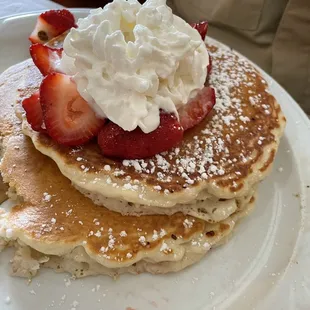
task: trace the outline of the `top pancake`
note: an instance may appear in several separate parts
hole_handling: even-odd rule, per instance
[[[103,156],[95,142],[79,147],[67,147],[59,145],[45,135],[32,131],[27,122],[23,121],[23,132],[30,136],[36,148],[56,162],[62,173],[72,181],[78,188],[105,196],[151,206],[171,207],[179,203],[187,203],[206,195],[211,195],[224,199],[243,196],[257,183],[263,179],[269,171],[285,126],[285,119],[276,100],[268,91],[266,82],[251,63],[228,48],[209,39],[207,43],[212,59],[212,72],[209,78],[209,84],[215,88],[217,100],[215,108],[201,124],[186,132],[183,140],[178,148],[143,160],[114,160]],[[25,93],[29,93],[28,85],[38,81],[37,70],[30,65],[20,78],[24,79],[26,88],[19,91],[21,100]]]

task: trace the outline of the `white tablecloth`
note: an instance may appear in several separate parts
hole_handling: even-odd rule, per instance
[[[0,0],[0,17],[1,17],[14,14],[22,13],[39,10],[44,10],[61,8],[62,6],[48,0]]]

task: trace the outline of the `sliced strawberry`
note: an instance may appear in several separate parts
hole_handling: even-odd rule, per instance
[[[32,129],[39,132],[43,132],[46,131],[42,128],[43,124],[43,118],[42,109],[40,104],[40,100],[39,91],[30,96],[30,97],[23,100],[22,105],[26,113],[26,117],[29,124],[30,124]]]
[[[215,93],[214,89],[211,87],[204,87],[197,95],[196,97],[192,99],[183,107],[178,111],[180,123],[184,130],[184,131],[193,127],[202,121],[208,114],[212,109],[216,102]]]
[[[40,88],[40,95],[43,117],[47,131],[51,138],[58,143],[70,146],[76,146],[85,143],[97,135],[104,122],[104,120],[97,118],[94,112],[83,98],[78,93],[76,85],[70,76],[59,73],[51,73],[44,78]]]
[[[183,130],[175,116],[171,114],[161,113],[160,120],[160,124],[158,128],[150,133],[146,134],[139,128],[129,132],[124,130],[120,127],[112,122],[110,122],[102,128],[98,136],[98,143],[104,155],[114,157],[125,159],[140,159],[150,157],[154,155],[168,150],[178,145],[183,137]]]
[[[202,40],[206,40],[205,39],[208,29],[208,23],[207,21],[203,21],[199,23],[195,23],[189,24],[200,33]]]
[[[65,9],[61,10],[51,10],[41,14],[38,18],[35,28],[28,39],[33,43],[45,43],[57,36],[63,33],[73,27],[76,27],[75,20],[74,16],[68,10]]]
[[[48,74],[56,71],[57,64],[60,62],[62,53],[62,49],[56,49],[48,47],[48,46],[38,43],[30,46],[30,53],[33,60],[33,61],[40,71],[44,76],[48,75]]]

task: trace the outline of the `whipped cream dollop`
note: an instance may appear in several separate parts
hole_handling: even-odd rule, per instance
[[[132,131],[138,126],[146,133],[153,131],[160,125],[160,109],[177,114],[177,110],[188,102],[204,85],[207,75],[207,67],[209,60],[207,49],[198,32],[182,19],[172,14],[171,10],[166,4],[166,0],[148,0],[142,5],[136,0],[115,0],[103,8],[92,10],[87,17],[78,21],[78,28],[72,28],[64,42],[64,49],[60,67],[64,73],[73,75],[80,95],[89,103],[98,116],[107,118],[117,124],[125,130]]]

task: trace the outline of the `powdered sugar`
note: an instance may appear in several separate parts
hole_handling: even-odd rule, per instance
[[[167,235],[167,233],[165,229],[161,229],[159,235],[161,238],[162,238]]]
[[[190,220],[189,219],[185,219],[183,222],[183,225],[184,227],[190,229],[188,228],[192,228],[193,224],[195,221],[194,219]]]
[[[100,233],[102,232],[98,230],[94,235],[95,236],[99,238],[100,238],[102,234]]]
[[[112,236],[114,235],[109,235],[108,247],[112,249],[114,248],[115,241],[116,239]]]
[[[147,244],[146,239],[144,236],[140,236],[139,238],[139,242],[144,246],[148,245]]]
[[[127,235],[126,231],[121,231],[120,234],[121,237],[126,237]]]
[[[159,238],[158,232],[155,230],[153,232],[152,240],[155,241]]]
[[[105,171],[111,171],[111,169],[110,165],[105,165],[104,168]]]
[[[160,248],[160,252],[165,252],[169,250],[169,248],[166,242],[163,242]]]
[[[51,195],[46,192],[44,192],[43,195],[43,200],[46,202],[50,202],[52,197]]]
[[[235,163],[240,162],[239,158],[232,158],[231,146],[240,145],[240,158],[243,163],[247,163],[245,154],[242,150],[245,146],[242,136],[247,134],[251,120],[246,111],[245,107],[250,105],[258,109],[264,108],[264,113],[270,113],[270,107],[266,101],[262,102],[262,93],[254,91],[258,80],[266,84],[249,62],[240,56],[238,56],[228,48],[221,47],[210,50],[213,63],[212,72],[209,77],[209,83],[216,91],[216,103],[212,117],[208,121],[205,128],[202,128],[201,133],[196,135],[180,148],[179,147],[155,156],[151,159],[143,160],[123,160],[124,171],[123,178],[131,169],[142,175],[150,175],[155,182],[152,189],[170,194],[165,185],[175,179],[171,176],[177,176],[179,184],[185,188],[194,185],[197,181],[206,180],[219,176],[224,176],[230,172]],[[143,185],[135,186],[131,179],[122,187],[126,190],[141,191]],[[225,132],[225,128],[229,127],[229,132]],[[241,86],[246,89],[241,93]],[[239,139],[234,139],[235,134]],[[212,45],[217,45],[213,41]],[[264,143],[260,140],[259,144]]]

